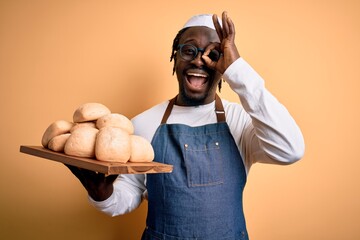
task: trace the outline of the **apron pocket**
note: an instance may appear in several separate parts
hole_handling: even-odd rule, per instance
[[[220,151],[220,144],[217,142],[210,142],[205,145],[187,144],[184,145],[185,151],[185,163],[187,174],[188,186],[191,187],[207,186],[214,185],[223,184],[223,164],[222,157]]]

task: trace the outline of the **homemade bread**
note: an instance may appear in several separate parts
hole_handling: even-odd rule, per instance
[[[49,149],[58,152],[63,152],[64,150],[65,145],[67,140],[70,136],[72,134],[68,133],[64,133],[66,134],[63,134],[56,136],[49,141],[48,146]]]
[[[95,150],[96,159],[103,161],[118,162],[125,163],[129,160],[131,151],[130,140],[130,135],[124,130],[120,128],[112,127],[104,127],[99,130],[96,141]]]
[[[73,116],[73,120],[75,123],[91,121],[96,120],[101,117],[107,114],[111,113],[111,112],[105,105],[98,103],[85,103],[77,108],[74,113]]]
[[[73,127],[70,129],[70,133],[74,131],[79,128],[84,127],[89,127],[96,128],[96,123],[92,121],[93,122],[86,122],[78,123],[74,123]]]
[[[121,128],[130,134],[133,134],[134,130],[134,128],[132,122],[125,116],[121,114],[115,113],[110,113],[99,118],[96,122],[96,126],[99,130],[100,129],[108,126]]]
[[[149,162],[153,161],[154,157],[154,151],[152,146],[148,140],[140,136],[135,135],[131,135],[130,137],[131,147],[131,151],[130,162]]]
[[[52,139],[52,138],[61,134],[68,133],[73,126],[73,123],[70,122],[65,120],[58,120],[49,125],[47,129],[45,131],[42,138],[42,144],[46,149],[48,146],[49,141]]]
[[[73,156],[93,158],[95,155],[95,148],[96,136],[99,130],[95,128],[89,127],[82,127],[73,131],[70,136],[66,142],[64,149],[65,154]]]

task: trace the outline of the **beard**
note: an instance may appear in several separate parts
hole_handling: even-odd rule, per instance
[[[191,96],[188,94],[187,94],[185,89],[181,87],[179,93],[183,102],[186,106],[196,106],[204,104],[205,100],[209,95],[209,91],[201,95],[193,96],[195,95]]]
[[[179,82],[179,96],[181,100],[181,105],[190,106],[194,106],[203,105],[209,103],[209,99],[211,101],[215,99],[216,91],[218,84],[219,81],[212,82],[207,90],[203,92],[191,92],[191,90],[187,89],[184,85]]]
[[[178,69],[176,69],[176,74],[178,79],[179,89],[179,95],[178,104],[188,106],[195,106],[202,105],[208,103],[214,99],[216,93],[216,89],[221,78],[221,74],[212,69],[210,69],[205,66],[201,68],[197,68],[193,65],[189,65],[189,66]],[[192,68],[194,72],[199,71],[207,75],[207,79],[203,80],[205,85],[203,89],[201,86],[198,90],[195,86],[190,87],[192,81],[188,79],[187,71],[191,71]]]

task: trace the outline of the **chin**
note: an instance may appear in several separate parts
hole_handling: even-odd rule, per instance
[[[209,74],[208,78],[204,82],[204,87],[200,89],[196,89],[196,87],[192,86],[191,87],[191,83],[188,79],[186,74],[179,75],[178,73],[178,79],[181,79],[181,81],[178,81],[179,85],[179,98],[177,102],[178,105],[193,106],[202,105],[206,104],[210,102],[214,99],[211,95],[215,95],[217,85],[215,80],[214,82],[214,76],[213,76]]]
[[[188,93],[184,90],[181,90],[179,94],[180,94],[180,96],[182,104],[189,106],[194,106],[201,105],[205,104],[205,102],[208,96],[208,92],[204,93]]]

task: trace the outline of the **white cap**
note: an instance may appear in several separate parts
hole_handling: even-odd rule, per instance
[[[192,17],[187,21],[183,27],[184,28],[188,27],[203,26],[216,30],[214,25],[213,23],[212,16],[214,15],[210,14],[199,14],[201,15],[196,15]],[[221,19],[218,18],[218,20],[221,26],[222,26],[222,23]]]

